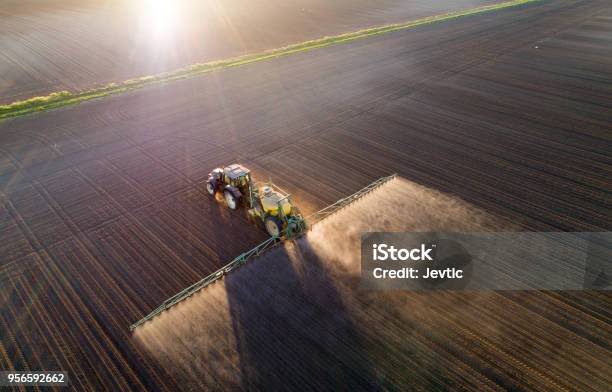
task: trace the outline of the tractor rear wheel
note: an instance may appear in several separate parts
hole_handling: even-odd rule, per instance
[[[207,182],[206,185],[206,189],[208,193],[212,196],[214,196],[216,192],[216,188],[213,184],[212,182]]]
[[[265,218],[264,223],[266,230],[270,236],[277,237],[281,236],[282,229],[282,225],[280,220],[276,217],[272,216],[269,216]]]
[[[227,206],[232,210],[236,210],[238,207],[238,202],[236,198],[233,193],[228,190],[224,190],[224,196]]]

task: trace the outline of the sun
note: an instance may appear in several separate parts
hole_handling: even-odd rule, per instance
[[[175,0],[140,0],[141,16],[141,27],[152,39],[161,40],[166,40],[174,36],[180,21],[180,11],[179,6],[180,2]]]

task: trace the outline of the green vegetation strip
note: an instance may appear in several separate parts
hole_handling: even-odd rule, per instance
[[[195,64],[172,71],[109,84],[88,90],[71,92],[67,91],[56,92],[46,96],[35,97],[5,105],[0,105],[0,119],[25,115],[35,112],[52,109],[110,95],[117,94],[149,86],[192,77],[205,73],[225,68],[243,65],[342,43],[384,33],[411,28],[427,24],[524,4],[540,0],[512,0],[504,2],[460,11],[436,15],[402,23],[380,26],[343,34],[321,38],[266,51],[222,60]]]

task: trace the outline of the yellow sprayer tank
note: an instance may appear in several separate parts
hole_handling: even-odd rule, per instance
[[[279,200],[284,199],[280,202],[284,214],[288,216],[291,212],[292,207],[291,204],[287,198],[283,199],[283,195],[273,190],[269,186],[265,186],[260,189],[261,199],[262,206],[264,211],[269,214],[274,216],[278,214],[278,204]]]

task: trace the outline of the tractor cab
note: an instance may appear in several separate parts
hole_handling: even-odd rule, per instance
[[[243,166],[238,164],[233,164],[222,168],[215,168],[209,175],[209,180],[213,180],[217,182],[223,183],[234,186],[244,185],[250,183],[250,170]]]
[[[250,170],[243,166],[236,164],[228,166],[223,169],[224,180],[225,184],[226,184],[239,189],[245,194],[248,194],[248,189],[251,185],[251,181]]]

